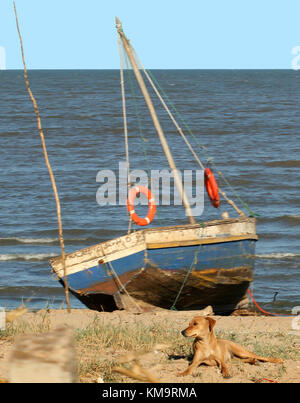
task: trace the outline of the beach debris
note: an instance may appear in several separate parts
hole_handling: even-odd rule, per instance
[[[253,381],[255,383],[264,383],[268,382],[269,383],[280,383],[277,381],[272,379],[264,378],[260,378],[258,379],[254,378]]]
[[[75,345],[73,337],[73,333],[68,327],[61,327],[47,333],[17,336],[10,356],[9,379],[9,383],[75,383],[77,379],[77,370]]]
[[[28,310],[25,305],[22,305],[14,310],[6,312],[4,308],[0,308],[0,331],[6,329],[6,324],[14,321],[23,315],[28,312]]]
[[[21,305],[20,307],[16,308],[16,309],[5,313],[5,319],[6,323],[10,323],[14,321],[29,311],[25,305]]]
[[[142,367],[139,362],[134,362],[131,367],[132,368],[128,368],[121,366],[117,366],[112,368],[112,370],[128,377],[145,382],[157,383],[159,382],[150,371]]]
[[[116,366],[112,368],[112,371],[117,372],[128,377],[144,382],[158,383],[159,381],[153,374],[150,370],[147,369],[142,366],[141,361],[145,361],[144,360],[147,355],[157,354],[160,351],[164,350],[171,346],[164,344],[155,344],[151,351],[144,352],[140,352],[132,351],[127,353],[123,355],[119,358],[119,362],[123,366]]]

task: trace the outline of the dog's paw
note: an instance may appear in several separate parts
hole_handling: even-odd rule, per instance
[[[221,370],[221,373],[223,377],[223,378],[228,379],[230,379],[232,377],[228,371],[227,370],[223,370],[222,372]]]
[[[178,377],[186,376],[188,374],[187,371],[182,371],[184,372],[180,372],[175,375]]]

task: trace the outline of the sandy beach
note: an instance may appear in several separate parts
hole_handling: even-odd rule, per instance
[[[161,311],[137,314],[124,311],[117,311],[110,313],[93,311],[86,309],[74,309],[69,313],[63,310],[42,310],[35,313],[28,312],[7,326],[5,331],[0,332],[0,377],[3,381],[8,380],[10,357],[15,337],[21,334],[33,334],[45,333],[62,326],[68,326],[74,334],[78,372],[78,382],[121,382],[125,383],[140,382],[138,380],[115,371],[116,366],[131,371],[133,363],[146,370],[159,382],[172,383],[205,383],[209,382],[220,383],[229,382],[248,383],[263,382],[296,383],[300,381],[300,330],[292,330],[292,317],[273,317],[254,314],[250,316],[213,316],[216,320],[215,332],[218,337],[226,338],[241,344],[249,350],[261,355],[283,358],[284,364],[262,363],[252,365],[233,359],[229,366],[231,378],[225,380],[217,367],[200,366],[193,374],[182,378],[176,375],[188,366],[191,355],[192,339],[184,338],[180,333],[198,311]]]

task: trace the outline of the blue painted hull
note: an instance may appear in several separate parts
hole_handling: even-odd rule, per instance
[[[253,278],[255,243],[255,239],[244,239],[238,241],[220,242],[197,245],[146,249],[122,258],[96,265],[87,269],[68,275],[68,283],[70,290],[90,308],[100,310],[124,309],[123,296],[119,281],[129,294],[138,301],[163,308],[190,309],[199,309],[211,304],[216,313],[223,313],[233,310],[245,294],[248,287]]]

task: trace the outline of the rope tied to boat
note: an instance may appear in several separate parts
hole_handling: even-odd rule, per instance
[[[170,310],[177,310],[176,305],[181,294],[183,289],[185,286],[188,280],[191,273],[195,268],[198,263],[198,255],[200,251],[200,246],[201,248],[202,244],[200,244],[194,254],[193,260],[188,270],[181,286],[171,307],[170,306]],[[198,235],[200,240],[203,235],[205,225],[202,221],[201,224],[201,230],[199,230],[197,232],[197,237]]]
[[[252,292],[251,293],[250,289],[249,287],[247,291],[256,307],[263,313],[267,315],[281,317],[295,317],[292,315],[283,315],[275,313],[272,313],[267,311],[260,307],[260,306],[255,299]]]
[[[119,276],[118,275],[111,262],[109,261],[107,262],[103,260],[101,260],[101,264],[103,264],[108,276],[113,277],[119,292],[120,294],[123,290],[124,291],[128,297],[135,305],[140,312],[142,312],[141,308],[133,297],[130,295],[125,286],[121,281]],[[106,257],[103,246],[101,244],[102,257]],[[109,270],[108,268],[109,265]]]

